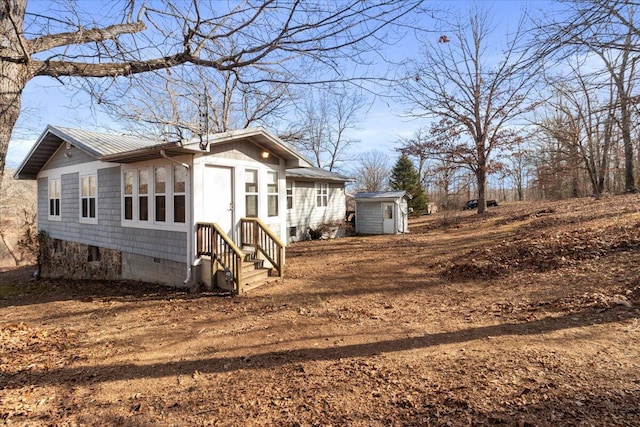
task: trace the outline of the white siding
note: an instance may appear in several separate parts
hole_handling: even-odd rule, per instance
[[[215,154],[198,156],[194,159],[193,184],[195,222],[207,221],[204,209],[204,197],[215,197],[215,186],[210,183],[206,183],[204,177],[204,170],[207,165],[228,167],[233,170],[233,197],[235,236],[239,236],[240,219],[245,216],[245,168],[258,170],[258,216],[282,241],[286,242],[287,231],[286,224],[286,193],[284,161],[272,155],[267,159],[260,159],[260,149],[253,144],[242,142],[232,145],[225,145],[228,151],[220,152]],[[267,194],[267,171],[278,171],[278,216],[268,217]]]
[[[287,210],[287,231],[292,227],[296,227],[297,231],[295,237],[289,237],[287,241],[296,241],[301,239],[307,229],[315,229],[321,224],[339,221],[343,221],[345,216],[346,203],[345,199],[344,184],[340,183],[328,183],[328,202],[326,207],[318,207],[316,201],[316,183],[311,181],[294,181],[293,196],[293,209]]]
[[[400,233],[408,231],[407,220],[407,216],[402,212],[407,212],[407,202],[405,198],[399,199],[374,199],[356,200],[356,233],[365,234],[384,234],[383,221],[383,204],[393,203],[394,207],[395,229],[395,233]]]

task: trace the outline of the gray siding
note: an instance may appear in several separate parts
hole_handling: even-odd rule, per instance
[[[79,173],[61,175],[62,198],[61,203],[61,221],[48,221],[48,196],[47,179],[38,179],[38,228],[47,232],[50,237],[95,246],[118,250],[124,252],[186,263],[187,237],[185,232],[142,229],[121,226],[120,167],[99,169],[97,175],[98,185],[97,212],[98,224],[84,224],[79,222]]]
[[[42,170],[48,170],[63,167],[77,165],[90,162],[97,160],[96,159],[75,147],[73,147],[69,150],[66,150],[64,142],[56,153],[52,156]],[[68,156],[63,155],[67,152]]]
[[[381,202],[362,202],[356,201],[356,232],[364,234],[383,234],[383,220],[381,206]]]
[[[214,144],[210,146],[210,154],[216,157],[236,160],[255,161],[266,164],[279,165],[279,158],[271,154],[267,160],[260,157],[261,149],[254,144],[248,141],[239,141],[228,144],[222,144],[218,145]]]

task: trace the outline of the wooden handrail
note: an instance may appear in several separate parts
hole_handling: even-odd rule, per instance
[[[198,256],[211,256],[212,278],[213,279],[218,269],[218,263],[226,271],[230,271],[234,284],[234,290],[236,294],[240,293],[242,285],[242,261],[244,257],[244,253],[235,244],[225,232],[215,223],[196,223],[196,233],[197,237],[196,242],[197,246],[196,250]]]
[[[283,269],[285,261],[285,245],[273,232],[267,225],[258,218],[241,218],[241,247],[250,246],[255,247],[254,256],[259,252],[263,254],[266,259],[270,262],[277,271],[279,277],[283,277]]]

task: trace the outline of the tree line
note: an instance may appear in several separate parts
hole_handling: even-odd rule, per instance
[[[53,8],[25,0],[10,0],[0,3],[0,177],[4,172],[7,147],[22,110],[21,95],[29,80],[52,77],[73,90],[91,94],[92,106],[127,124],[128,131],[168,140],[184,140],[210,132],[261,125],[277,128],[283,138],[298,146],[317,166],[353,175],[362,191],[402,187],[418,196],[424,192],[445,208],[454,208],[458,199],[477,198],[479,214],[486,209],[486,198],[557,198],[637,191],[637,172],[640,160],[636,74],[640,34],[635,18],[638,2],[618,0],[562,1],[545,14],[526,13],[503,34],[496,33],[495,15],[480,2],[464,10],[436,10],[432,2],[391,0],[328,2],[245,1],[232,4],[160,1],[149,4],[116,1],[85,10],[82,3],[60,2]],[[374,150],[354,157],[359,119],[373,98],[393,98],[420,127],[411,135],[396,139],[398,159],[392,171],[386,154]],[[381,55],[385,47],[408,40],[417,44],[412,56],[397,63]]]

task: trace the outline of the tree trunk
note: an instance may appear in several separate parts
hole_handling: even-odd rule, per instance
[[[19,116],[22,92],[29,79],[28,60],[28,53],[23,51],[24,41],[20,34],[16,34],[15,28],[22,28],[25,8],[26,8],[26,0],[16,0],[9,2],[4,2],[0,7],[0,186],[4,175],[7,151],[12,131]]]
[[[478,162],[478,166],[476,174],[477,175],[478,191],[478,214],[483,214],[486,210],[486,166],[487,160],[485,150],[485,144],[483,136],[478,136],[477,139],[476,146]]]
[[[624,92],[624,87],[619,87],[620,97],[620,124],[624,148],[625,162],[625,192],[636,192],[633,168],[633,144],[631,136],[630,115],[626,92]]]

